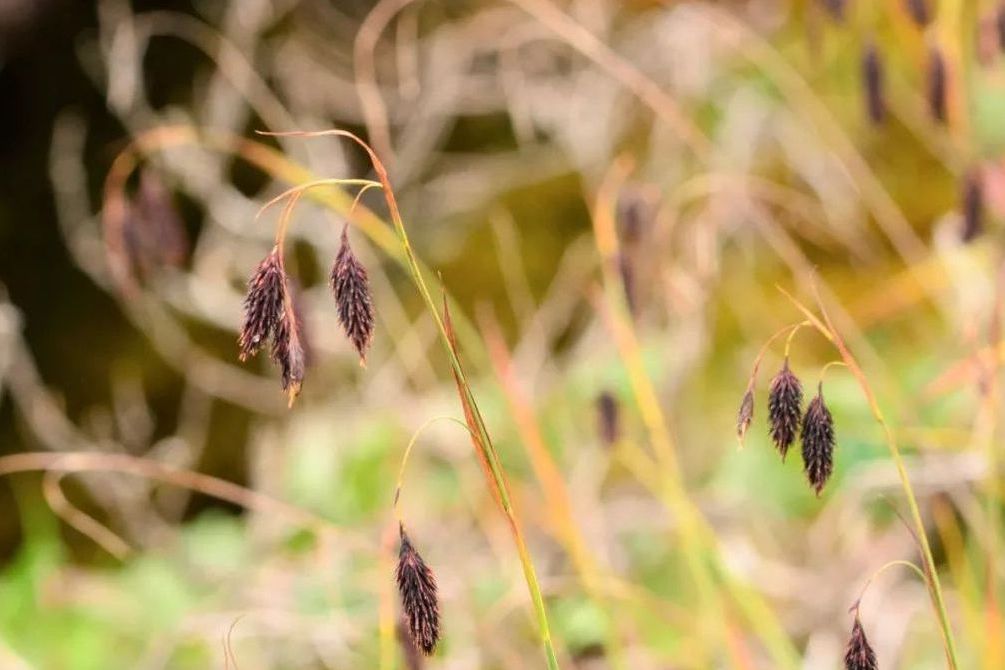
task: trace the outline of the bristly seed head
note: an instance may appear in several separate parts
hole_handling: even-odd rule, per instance
[[[802,425],[802,454],[804,462],[804,470],[818,497],[832,473],[835,438],[833,418],[823,399],[822,392],[822,385],[819,385],[817,394],[809,403]]]
[[[613,394],[608,391],[602,391],[597,398],[598,430],[603,444],[608,447],[613,446],[619,438],[620,431],[619,410],[617,401]]]
[[[868,115],[872,123],[878,125],[884,121],[886,113],[886,107],[883,93],[884,79],[882,62],[875,44],[870,43],[866,48],[863,58],[862,66],[863,70],[863,77]]]
[[[768,406],[770,432],[772,440],[784,460],[791,445],[795,442],[802,415],[803,392],[801,382],[790,370],[787,356],[782,368],[770,383]]]
[[[928,100],[930,114],[933,120],[939,123],[945,123],[947,119],[947,72],[945,60],[941,52],[937,47],[933,47],[929,53],[928,80]]]
[[[435,577],[411,543],[403,527],[400,526],[400,547],[396,578],[404,613],[408,623],[408,628],[415,643],[427,656],[434,652],[439,636],[439,612]]]
[[[979,235],[983,228],[983,216],[984,202],[983,183],[979,169],[973,169],[967,173],[964,179],[962,198],[963,227],[961,233],[961,238],[964,243],[969,242]]]
[[[737,416],[737,436],[741,443],[752,422],[754,411],[754,397],[752,389],[748,389],[744,395]]]
[[[244,300],[245,317],[238,341],[240,349],[240,359],[244,361],[256,354],[274,332],[282,319],[286,286],[286,277],[279,254],[278,247],[274,247],[257,268],[248,283],[248,291]]]
[[[361,365],[365,365],[366,354],[372,340],[374,325],[374,313],[367,272],[353,252],[348,239],[348,227],[343,229],[340,247],[331,272],[330,282],[336,301],[338,318],[346,334],[358,352]]]
[[[869,644],[857,613],[855,619],[845,655],[845,670],[878,670],[878,665],[875,653]]]

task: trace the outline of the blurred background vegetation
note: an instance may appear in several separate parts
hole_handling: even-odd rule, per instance
[[[752,0],[685,2],[666,0],[208,0],[192,2],[10,0],[0,3],[0,447],[4,457],[31,452],[39,459],[0,462],[0,646],[1,668],[389,668],[405,663],[386,625],[394,610],[391,501],[405,445],[430,418],[463,416],[433,324],[396,256],[381,246],[381,221],[352,231],[354,246],[370,273],[378,317],[374,347],[363,369],[340,332],[327,282],[347,207],[329,192],[297,208],[286,260],[300,287],[312,361],[300,400],[289,410],[270,361],[236,361],[244,283],[271,246],[278,210],[255,216],[265,201],[307,177],[373,177],[361,151],[332,139],[262,138],[254,130],[347,128],[367,137],[387,164],[417,253],[456,301],[465,360],[508,477],[542,586],[562,668],[839,668],[861,588],[889,560],[922,562],[894,465],[857,383],[840,367],[827,371],[827,398],[838,434],[835,475],[818,499],[807,485],[798,453],[781,463],[767,436],[766,388],[782,361],[781,339],[768,350],[758,380],[754,423],[741,450],[736,443],[736,412],[760,347],[774,332],[803,318],[777,285],[815,306],[814,288],[866,371],[901,445],[943,581],[962,668],[1005,668],[1001,540],[1001,220],[1005,205],[1005,24],[995,0],[927,0],[928,20],[919,26],[908,1]],[[544,666],[519,563],[463,427],[437,420],[420,434],[405,473],[401,507],[413,539],[439,580],[444,639],[427,668],[512,668]],[[899,566],[877,576],[862,602],[861,617],[883,668],[945,668],[942,640],[924,582]],[[151,238],[128,282],[111,268],[101,222],[108,172],[129,145],[142,165],[124,183],[125,198],[139,199],[149,178]],[[810,394],[835,349],[805,328],[794,338],[791,363]],[[862,60],[871,45],[880,57],[886,116],[876,124],[867,115]],[[672,494],[678,480],[714,538],[697,549],[683,541],[688,523]],[[211,145],[232,134],[275,150],[263,164]],[[946,121],[931,117],[933,58],[946,64]],[[618,429],[605,440],[597,403],[603,393],[614,399]],[[369,192],[362,203],[387,220],[380,193]],[[603,234],[613,229],[622,249],[613,256]]]

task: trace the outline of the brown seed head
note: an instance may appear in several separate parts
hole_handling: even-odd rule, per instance
[[[930,114],[933,120],[939,123],[945,123],[947,119],[947,72],[945,60],[941,52],[937,47],[933,47],[929,53],[928,76],[928,101]]]
[[[348,241],[348,227],[343,231],[339,250],[331,272],[330,283],[335,297],[339,320],[346,334],[358,352],[361,365],[365,363],[366,354],[372,340],[374,325],[374,313],[369,286],[367,271],[354,254]]]
[[[818,386],[818,393],[809,403],[802,425],[802,454],[804,462],[804,470],[811,485],[818,496],[833,472],[833,455],[835,443],[834,425],[832,416],[825,404],[822,394],[822,386]]]
[[[754,413],[754,397],[752,389],[748,389],[744,395],[737,416],[737,437],[742,442],[751,424]]]
[[[857,612],[845,656],[845,670],[878,670],[876,655],[868,642]]]
[[[984,195],[983,190],[983,182],[979,171],[975,169],[968,172],[964,179],[962,193],[963,227],[961,233],[962,242],[969,242],[979,235],[983,228]]]
[[[868,116],[873,124],[881,124],[885,118],[886,108],[883,92],[884,82],[883,68],[879,53],[875,45],[870,43],[864,52],[862,64],[863,78]]]
[[[256,354],[274,332],[282,319],[286,286],[286,278],[278,248],[274,247],[257,268],[248,283],[248,291],[244,300],[245,318],[239,337],[240,359],[244,361]]]
[[[772,440],[784,460],[791,445],[795,442],[802,414],[803,391],[800,381],[790,370],[787,357],[782,368],[770,383],[768,404],[770,432]]]
[[[403,611],[408,623],[408,629],[416,645],[428,656],[434,652],[439,636],[439,612],[435,577],[411,543],[401,525],[399,559],[396,571],[396,579],[401,599]]]
[[[619,410],[617,401],[613,394],[608,391],[602,391],[597,398],[598,432],[604,445],[609,447],[615,444],[619,437],[620,431]]]

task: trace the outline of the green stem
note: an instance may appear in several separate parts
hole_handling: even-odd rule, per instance
[[[849,369],[856,378],[865,396],[873,416],[883,429],[884,437],[897,471],[911,514],[923,555],[934,606],[941,629],[948,664],[951,670],[958,670],[959,666],[955,641],[943,595],[940,581],[917,500],[893,432],[881,410],[866,376],[831,321],[818,296],[817,300],[824,319],[823,323],[790,294],[779,287],[779,289],[838,350]]]
[[[494,448],[459,359],[454,349],[445,323],[429,290],[412,247],[384,166],[372,148],[361,139],[348,131],[329,130],[314,132],[269,133],[262,134],[313,137],[331,135],[345,137],[355,142],[367,152],[381,184],[391,219],[405,253],[407,265],[417,288],[436,324],[441,340],[468,405],[472,408],[472,413],[479,439],[476,443],[483,451],[482,455],[487,463],[503,510],[510,525],[532,602],[539,631],[549,670],[558,670],[559,666],[552,642],[543,596],[530,555],[514,512],[500,461]]]

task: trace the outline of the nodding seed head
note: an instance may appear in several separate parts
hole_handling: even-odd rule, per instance
[[[620,431],[619,410],[616,398],[610,391],[603,391],[598,396],[596,401],[597,408],[598,431],[604,445],[609,447],[615,444],[619,438]]]
[[[412,639],[425,655],[431,655],[434,651],[439,638],[439,612],[435,577],[411,543],[403,527],[400,525],[400,544],[399,559],[396,571],[396,580],[401,598],[403,610]]]
[[[845,655],[845,670],[878,670],[876,655],[869,644],[857,613],[855,619]]]
[[[752,390],[748,389],[744,395],[737,416],[737,436],[741,443],[752,422],[754,411],[754,398]]]
[[[282,319],[286,286],[285,272],[279,254],[278,247],[274,247],[258,266],[248,283],[248,290],[244,300],[245,319],[239,337],[240,359],[243,361],[255,355],[273,334]]]
[[[939,123],[945,123],[947,119],[947,81],[948,75],[945,60],[941,52],[937,47],[933,47],[929,54],[927,94],[930,114],[933,120]]]
[[[782,368],[770,383],[768,406],[770,432],[772,440],[784,460],[791,445],[795,442],[802,414],[802,406],[803,394],[801,383],[790,369],[787,357]]]
[[[984,201],[983,182],[979,170],[973,169],[968,172],[964,179],[962,193],[962,203],[963,225],[960,238],[964,242],[969,242],[982,232],[983,226]]]
[[[355,347],[359,356],[361,365],[365,364],[366,354],[372,340],[374,325],[374,313],[367,271],[352,250],[348,237],[348,226],[342,232],[341,244],[331,271],[330,282],[336,301],[338,318],[346,335]]]
[[[882,62],[875,44],[870,43],[866,48],[862,61],[863,79],[868,116],[873,124],[881,124],[884,120],[886,112],[886,107],[883,93],[884,79]]]
[[[802,424],[802,454],[804,462],[804,470],[818,497],[833,471],[833,455],[835,443],[834,422],[831,414],[824,402],[822,394],[822,386],[818,386],[818,392],[808,405]]]

